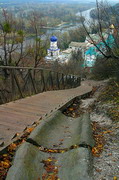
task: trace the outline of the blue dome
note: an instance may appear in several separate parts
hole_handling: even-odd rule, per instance
[[[50,39],[51,42],[56,42],[57,41],[57,37],[56,36],[52,36]]]

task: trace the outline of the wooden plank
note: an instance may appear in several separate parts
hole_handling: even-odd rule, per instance
[[[23,112],[26,111],[24,112],[28,111],[27,112],[39,113],[37,114],[48,111],[49,110],[50,110],[50,106],[48,109],[48,105],[47,107],[47,111],[45,106],[43,107],[42,107],[34,106],[36,107],[32,106],[32,103],[30,106],[29,102],[27,105],[22,103],[15,103],[11,105],[10,108],[14,108],[14,110],[18,110],[16,109],[21,110],[23,110]],[[1,106],[4,107],[6,106]]]
[[[32,121],[33,123],[36,119],[39,120],[39,116],[37,119],[35,115],[34,119],[32,116],[31,118],[29,117],[24,116],[26,115],[16,114],[13,112],[6,113],[8,112],[5,113],[5,111],[1,111],[0,109],[0,123],[4,121],[9,123],[16,124],[20,125],[20,124],[24,125],[28,125],[32,124]]]
[[[92,87],[87,84],[88,83],[83,82],[82,86],[73,89],[61,90],[50,91],[42,93],[29,97],[12,102],[2,105],[0,105],[0,127],[3,127],[0,129],[1,133],[0,138],[4,138],[5,143],[7,145],[11,137],[13,137],[15,133],[18,133],[18,131],[22,132],[26,126],[30,125],[34,122],[38,121],[43,115],[44,117],[46,113],[49,114],[51,113],[51,110],[55,110],[55,108],[59,109],[59,105],[60,107],[65,104],[70,100],[73,99],[73,98],[89,92],[91,91]],[[4,133],[4,137],[3,136]]]
[[[31,117],[33,120],[35,118],[36,120],[36,116],[35,115],[27,114],[23,114],[23,113],[18,111],[14,111],[14,109],[12,109],[8,107],[9,108],[1,107],[0,108],[0,118],[1,116],[1,112],[5,113],[3,114],[8,116],[15,115],[18,117],[20,116],[22,119],[22,117],[26,117],[26,119]]]
[[[15,112],[19,112],[25,115],[32,115],[40,117],[40,116],[47,111],[43,110],[45,111],[35,111],[34,113],[34,111],[27,108],[28,107],[24,108],[18,107],[17,106],[13,107],[12,106],[6,107],[4,105],[4,108],[6,108],[10,110],[13,110]]]

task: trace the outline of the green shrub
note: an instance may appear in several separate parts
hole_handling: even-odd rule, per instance
[[[93,77],[96,79],[100,80],[107,79],[111,77],[116,78],[118,81],[119,79],[119,60],[117,59],[118,60],[114,59],[110,58],[111,59],[102,58],[98,58],[100,59],[97,59],[93,69],[92,72]]]

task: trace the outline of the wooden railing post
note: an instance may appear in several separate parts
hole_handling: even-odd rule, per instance
[[[73,75],[71,75],[71,88],[73,88]]]
[[[72,77],[73,76],[69,75],[70,86],[72,87]]]
[[[20,87],[19,82],[15,74],[14,73],[14,78],[19,91],[21,98],[23,98],[23,96],[22,91]]]
[[[64,80],[64,74],[62,72],[62,83],[63,89],[65,89]]]
[[[78,86],[78,78],[77,76],[76,82],[76,86]]]
[[[14,100],[15,92],[15,87],[14,74],[14,69],[10,69],[10,73],[11,85],[11,96],[12,100]]]
[[[31,69],[28,70],[29,75],[32,83],[35,94],[37,93],[37,91],[35,86],[35,73],[34,73],[34,81],[31,73]],[[35,71],[34,72],[35,72]]]
[[[72,85],[73,89],[75,86],[75,81],[74,83],[75,76],[73,74]]]
[[[43,87],[44,85],[43,90],[44,91],[46,91],[46,87],[45,82],[44,73],[42,69],[41,71],[41,79],[43,82]]]
[[[77,77],[73,78],[75,79],[74,87],[77,87]]]
[[[79,76],[77,79],[77,86],[80,86],[81,82],[81,78]]]
[[[66,79],[65,88],[69,87],[68,86],[68,78],[66,74]]]
[[[81,84],[81,77],[79,77],[79,87]]]
[[[58,89],[60,89],[59,76],[58,71],[57,73],[57,85]]]
[[[39,93],[42,91],[58,89],[74,88],[75,87],[80,86],[81,80],[81,78],[74,75],[68,75],[47,69],[30,67],[20,67],[4,66],[0,66],[0,70],[1,69],[7,72],[6,82],[10,80],[11,91],[10,98],[9,97],[4,101],[9,101],[10,99],[15,100],[19,95],[20,93],[20,97],[22,97],[29,94],[34,94]],[[39,76],[38,72],[42,73]],[[47,89],[47,82],[48,84],[48,88],[50,89]],[[3,73],[0,73],[4,76],[6,76],[2,74]],[[40,85],[41,83],[41,87],[40,89]],[[34,73],[30,72],[33,71]],[[7,87],[6,88],[7,90]]]
[[[49,74],[51,83],[51,87],[53,90],[54,86],[53,88],[53,83],[52,72],[50,70]]]

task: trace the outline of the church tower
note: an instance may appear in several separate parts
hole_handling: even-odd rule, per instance
[[[56,36],[52,36],[50,39],[50,49],[47,50],[48,54],[48,58],[49,57],[55,58],[59,56],[60,49],[58,49],[57,42],[57,37]]]
[[[112,33],[113,35],[115,31],[115,27],[112,23],[109,27],[111,35]]]

